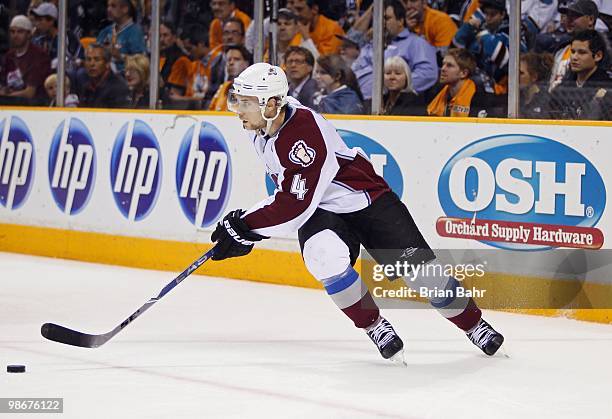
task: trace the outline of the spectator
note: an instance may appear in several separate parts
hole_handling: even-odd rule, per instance
[[[122,73],[124,68],[124,60],[126,56],[136,54],[145,53],[145,48],[144,35],[141,27],[134,20],[136,10],[130,0],[108,0],[107,5],[107,11],[108,17],[113,23],[107,26],[101,30],[97,37],[96,43],[105,47],[109,52],[112,58],[111,64],[113,72]]]
[[[88,46],[85,53],[85,61],[86,75],[79,80],[77,87],[77,93],[80,100],[80,106],[84,107],[99,108],[128,108],[131,98],[130,92],[124,79],[114,73],[111,69],[111,54],[109,50],[101,45],[94,43]]]
[[[43,83],[50,72],[50,60],[47,54],[38,47],[31,43],[31,39],[33,27],[31,22],[25,15],[17,15],[11,21],[9,28],[9,36],[10,50],[4,55],[0,73],[0,103],[5,104],[30,105],[37,105],[45,102],[46,95]]]
[[[427,41],[443,53],[450,45],[454,36],[457,31],[457,27],[450,17],[444,12],[433,9],[427,5],[427,0],[403,0],[406,7],[406,26],[412,32],[424,36]]]
[[[32,10],[32,14],[34,18],[36,30],[32,39],[32,43],[38,46],[46,52],[51,57],[51,67],[54,71],[57,67],[57,58],[58,48],[57,9],[55,5],[51,3],[45,2]],[[78,68],[81,63],[84,56],[80,41],[69,31],[66,35],[67,40],[66,59],[66,71],[72,73]]]
[[[305,106],[312,108],[314,107],[313,100],[319,89],[317,81],[311,77],[314,67],[315,59],[311,51],[305,48],[297,46],[290,46],[286,52],[285,60],[286,68],[286,72],[289,84],[289,90],[288,95],[294,97]]]
[[[190,55],[192,62],[198,60],[200,61],[204,68],[204,73],[209,80],[211,76],[211,66],[216,57],[224,52],[221,46],[214,49],[210,48],[208,33],[205,28],[199,25],[195,25],[188,28],[182,34],[182,38],[183,44],[186,50]]]
[[[360,47],[358,43],[346,36],[340,35],[336,35],[342,42],[340,48],[340,56],[342,57],[349,67],[352,66],[353,62],[359,57],[360,51]]]
[[[130,94],[129,108],[138,109],[149,109],[150,94],[149,87],[150,65],[148,57],[143,54],[136,54],[131,56],[126,57],[125,66],[126,81]]]
[[[405,61],[400,56],[392,56],[385,61],[384,68],[384,90],[382,115],[405,115],[426,116],[426,103],[423,97],[418,95],[414,90],[412,83],[412,78],[410,70]],[[366,102],[367,113],[371,113],[371,101]]]
[[[363,99],[357,81],[353,72],[339,55],[332,54],[319,57],[316,62],[315,78],[319,86],[325,94],[318,103],[318,111],[323,113],[342,114],[362,114],[364,109],[362,103]]]
[[[235,17],[230,17],[223,25],[222,39],[223,43],[218,48],[223,52],[225,46],[234,45],[244,45],[244,35],[245,27],[242,21]],[[210,90],[209,88],[207,99],[210,100],[221,84],[228,80],[227,65],[224,54],[219,52],[211,62],[210,67]]]
[[[465,23],[469,21],[473,15],[480,7],[479,0],[465,0],[463,4],[460,9],[459,16],[459,20],[461,23]]]
[[[400,0],[385,0],[384,7],[385,32],[387,40],[387,46],[384,52],[384,59],[397,55],[404,59],[410,67],[414,89],[418,93],[423,93],[434,85],[437,79],[438,69],[435,48],[422,38],[409,31],[405,26],[405,17],[406,11]],[[365,99],[370,99],[372,95],[373,73],[373,42],[365,42],[365,33],[372,16],[372,7],[370,7],[358,20],[349,33],[349,37],[359,43],[362,47],[359,57],[352,63],[352,68],[358,80],[361,91]]]
[[[443,64],[440,74],[440,83],[443,87],[437,95],[429,104],[427,108],[427,114],[431,116],[459,117],[476,116],[487,116],[487,112],[484,97],[470,77],[476,71],[476,60],[470,52],[464,49],[453,48],[448,51],[443,60]]]
[[[519,76],[520,96],[520,101],[519,116],[523,118],[544,119],[546,110],[550,99],[547,90],[547,85],[553,60],[552,54],[546,53],[540,53],[530,52],[520,56]]]
[[[242,45],[230,45],[225,48],[227,74],[228,72],[228,80],[221,85],[216,92],[209,106],[209,110],[220,111],[227,111],[227,98],[230,87],[231,88],[234,78],[236,77],[250,65],[252,64],[252,57],[249,51]]]
[[[187,90],[184,97],[176,98],[181,100],[188,101],[188,109],[202,109],[204,104],[203,101],[209,89],[209,85],[210,69],[207,64],[208,64],[211,51],[208,44],[208,35],[206,31],[200,30],[194,30],[184,38],[184,44],[189,53],[192,61],[188,79]]]
[[[171,101],[174,96],[181,96],[185,94],[188,82],[188,78],[191,66],[191,62],[180,47],[177,44],[177,39],[175,27],[166,21],[160,27],[160,72],[163,85],[162,100],[165,102]]]
[[[508,85],[509,39],[509,28],[507,18],[505,0],[479,0],[481,8],[477,10],[468,21],[463,23],[455,35],[453,45],[459,48],[466,48],[476,56],[478,66],[492,81],[491,83],[496,94],[502,95],[507,93]],[[523,41],[520,47],[522,52],[526,52],[526,46]]]
[[[223,30],[225,22],[232,17],[239,19],[242,23],[243,28],[242,33],[243,37],[245,30],[249,25],[251,20],[249,16],[240,10],[235,5],[235,1],[231,0],[211,0],[210,5],[214,18],[209,27],[209,36],[210,48],[213,49],[221,45],[228,45],[223,40]]]
[[[316,46],[319,53],[323,55],[328,54],[334,54],[339,52],[340,44],[340,40],[334,35],[344,35],[344,32],[337,21],[328,18],[320,13],[319,6],[319,0],[293,0],[292,7],[287,6],[299,17],[298,29],[304,39],[311,38]]]
[[[558,3],[557,10],[558,21],[556,26],[547,32],[543,32],[537,35],[535,41],[534,51],[539,53],[544,52],[554,53],[559,49],[569,44],[571,40],[571,36],[568,32],[567,27],[567,23],[566,6],[567,0],[562,0]]]
[[[593,29],[575,32],[571,43],[570,76],[552,91],[550,103],[550,116],[555,119],[577,119],[610,120],[612,116],[612,93],[608,91],[612,86],[612,81],[606,70],[609,60],[609,54],[606,43],[602,35]]]
[[[57,74],[54,73],[48,76],[44,83],[44,87],[48,97],[48,107],[56,107],[57,89]],[[78,95],[70,93],[70,79],[66,76],[64,86],[65,92],[64,107],[78,107],[79,103]]]
[[[552,24],[557,13],[557,1],[545,0],[546,1],[536,0],[521,0],[521,16],[522,24],[527,27],[529,32],[536,34],[548,32]]]
[[[291,46],[300,46],[309,50],[316,60],[319,55],[317,48],[313,42],[309,37],[308,33],[303,34],[298,31],[298,17],[290,9],[284,8],[279,10],[278,17],[277,55],[277,63],[284,67],[284,56],[287,50]],[[266,51],[263,61],[268,62],[269,51]]]
[[[239,19],[235,17],[231,17],[225,22],[223,26],[222,37],[222,43],[224,46],[231,45],[244,45],[244,41],[245,29],[244,23]]]
[[[572,36],[579,31],[590,29],[594,29],[599,12],[596,4],[590,0],[576,0],[563,5],[559,6],[559,12],[566,15],[566,23],[567,33]],[[549,86],[549,92],[562,83],[569,75],[570,70],[571,48],[571,37],[567,44],[559,47],[554,55],[554,61]]]

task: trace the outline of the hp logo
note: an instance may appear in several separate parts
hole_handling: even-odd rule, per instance
[[[231,184],[231,162],[227,145],[220,131],[210,123],[196,123],[186,133],[181,144],[177,161],[176,174],[176,185],[179,199],[183,212],[192,223],[198,228],[208,226],[214,223],[222,214],[228,201]]]
[[[111,185],[116,203],[122,214],[130,221],[138,221],[144,219],[150,212],[154,206],[161,187],[162,170],[159,144],[151,128],[144,121],[136,120],[127,123],[121,128],[116,138],[111,157]]]
[[[60,124],[56,130],[50,147],[48,170],[52,194],[58,207],[67,215],[73,215],[79,213],[86,205],[92,193],[96,169],[96,160],[93,140],[90,133],[84,123],[78,119],[69,117]]]
[[[0,123],[0,131],[2,135],[0,139],[0,203],[10,210],[20,208],[25,201],[29,193],[34,175],[34,152],[32,138],[31,134],[23,120],[16,116],[9,116]]]

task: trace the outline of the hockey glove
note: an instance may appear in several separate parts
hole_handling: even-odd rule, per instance
[[[221,260],[233,257],[238,257],[246,255],[251,252],[255,242],[269,237],[252,232],[241,217],[246,211],[238,209],[231,212],[224,217],[222,221],[218,223],[214,232],[212,233],[211,240],[216,243],[214,253],[212,257],[213,260]]]

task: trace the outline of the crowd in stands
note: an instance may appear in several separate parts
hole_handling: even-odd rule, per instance
[[[252,0],[161,0],[159,86],[150,85],[150,32],[151,0],[68,0],[64,107],[150,108],[150,89],[157,89],[159,99],[156,108],[227,111],[226,99],[234,77],[252,63],[256,42]],[[383,0],[384,38],[384,73],[381,114],[447,117],[506,117],[508,109],[510,47],[508,0]],[[521,0],[519,88],[521,118],[612,120],[611,11],[605,0]],[[276,57],[272,57],[265,41],[264,61],[273,59],[285,69],[290,87],[289,93],[305,105],[324,113],[371,114],[374,81],[373,0],[281,0],[276,29]],[[0,105],[55,106],[58,76],[58,0],[0,0]],[[264,21],[265,37],[272,26],[268,16]]]

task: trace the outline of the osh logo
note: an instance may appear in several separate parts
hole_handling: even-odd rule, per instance
[[[151,128],[144,121],[136,120],[127,123],[121,128],[116,138],[112,153],[110,170],[111,178],[111,185],[116,203],[122,214],[130,221],[138,221],[144,219],[154,207],[161,188],[162,167],[159,144]]]
[[[373,166],[376,173],[384,178],[394,192],[400,197],[402,197],[403,191],[403,177],[399,166],[394,157],[384,147],[374,140],[362,134],[351,131],[338,129],[337,131],[349,148],[358,148],[362,149],[369,159]],[[266,178],[266,187],[269,195],[273,195],[276,188],[275,181],[268,176]]]
[[[90,132],[81,120],[69,117],[58,126],[53,137],[49,154],[48,171],[52,194],[57,205],[66,215],[75,215],[84,209],[92,194],[96,170],[96,159],[94,145]]]
[[[606,201],[606,189],[601,176],[591,162],[574,149],[550,139],[527,135],[500,135],[479,140],[458,151],[445,165],[439,177],[438,192],[440,203],[447,217],[438,218],[436,228],[439,236],[477,240],[496,247],[519,250],[544,250],[553,247],[564,247],[597,249],[603,245],[603,233],[594,227],[602,216]]]
[[[1,134],[0,143],[0,203],[10,210],[19,208],[23,205],[30,191],[34,175],[35,159],[32,137],[30,132],[23,120],[16,116],[9,116],[0,123],[0,130]]]
[[[188,219],[198,228],[206,227],[216,222],[223,213],[229,199],[231,184],[231,162],[228,147],[220,131],[212,124],[204,122],[195,124],[186,133],[182,141],[177,159],[176,174],[176,185],[181,208]]]

